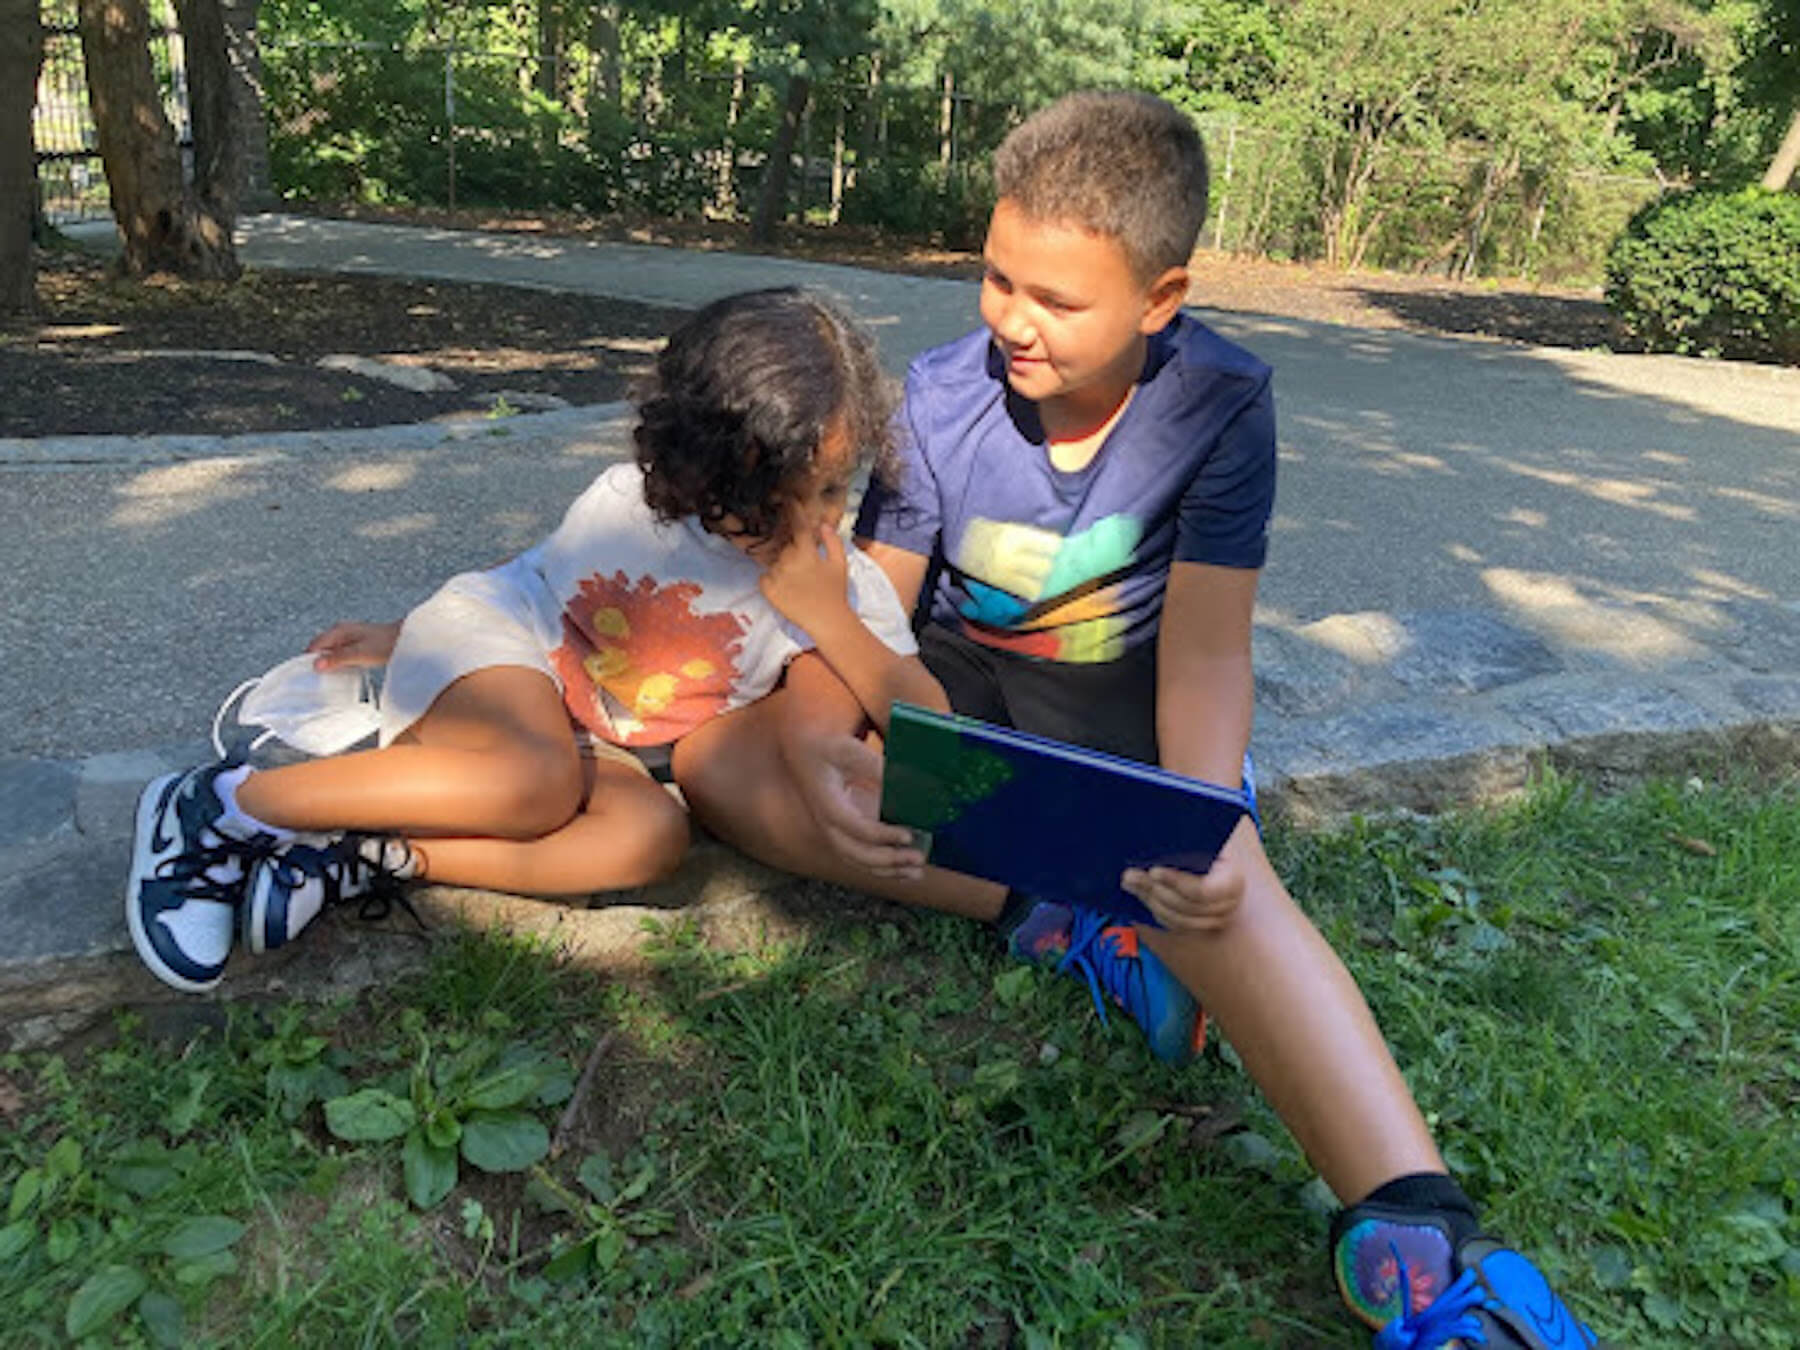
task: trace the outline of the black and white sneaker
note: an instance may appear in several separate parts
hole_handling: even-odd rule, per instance
[[[126,917],[134,946],[147,967],[166,984],[185,992],[203,993],[218,985],[230,952],[237,921],[237,911],[251,865],[275,846],[274,836],[259,833],[247,838],[234,837],[218,828],[225,809],[216,787],[216,778],[237,765],[229,761],[204,765],[152,781],[140,796],[131,869],[125,896]]]
[[[351,832],[321,841],[317,838],[297,841],[256,862],[250,870],[243,907],[243,939],[248,950],[258,954],[282,946],[309,925],[328,904],[375,895],[381,889],[413,877],[419,871],[415,855],[404,839]]]

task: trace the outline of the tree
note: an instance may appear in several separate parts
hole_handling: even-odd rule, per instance
[[[1762,185],[1770,191],[1786,190],[1800,166],[1800,0],[1765,0],[1763,38],[1753,69],[1752,87],[1765,94],[1775,106],[1791,110],[1787,129],[1762,179]]]
[[[33,211],[37,200],[33,112],[43,53],[43,34],[37,0],[0,0],[0,312],[24,312],[35,306],[35,275],[32,254]]]
[[[1786,188],[1800,167],[1800,108],[1796,108],[1786,134],[1762,180],[1762,186],[1771,191],[1781,191]]]
[[[819,78],[843,69],[873,48],[878,0],[751,0],[737,16],[737,24],[772,69],[782,74],[782,108],[765,160],[765,170],[750,224],[750,238],[761,243],[772,242],[776,225],[785,213],[793,147],[811,101],[813,86]]]
[[[99,149],[124,247],[122,266],[129,276],[165,272],[196,279],[234,280],[241,272],[233,242],[237,172],[243,160],[232,129],[236,121],[230,96],[230,65],[218,0],[185,0],[181,7],[194,31],[185,45],[193,80],[196,180],[186,184],[177,141],[163,107],[148,48],[149,23],[145,0],[79,0],[78,22]]]

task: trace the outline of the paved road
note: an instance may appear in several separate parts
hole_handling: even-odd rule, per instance
[[[1201,316],[1276,366],[1283,465],[1275,538],[1258,614],[1259,752],[1277,781],[1347,783],[1366,770],[1456,764],[1460,777],[1373,778],[1338,804],[1421,800],[1517,778],[1527,753],[1549,746],[1800,728],[1800,369],[1550,350],[1206,311]],[[53,894],[119,871],[121,805],[152,764],[190,752],[220,696],[338,616],[395,616],[451,571],[495,561],[543,534],[583,483],[624,445],[624,415],[616,408],[528,417],[466,429],[408,428],[329,435],[0,441],[0,572],[7,586],[0,642],[0,926],[25,924]],[[252,265],[493,281],[691,306],[736,289],[796,280],[840,293],[875,327],[893,364],[974,324],[973,285],[740,255],[262,216],[245,222],[243,256]],[[42,951],[67,950],[67,924],[55,923]]]

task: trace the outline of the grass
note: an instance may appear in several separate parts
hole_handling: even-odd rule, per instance
[[[826,926],[807,942],[717,952],[678,928],[658,936],[649,979],[606,983],[519,942],[455,935],[417,981],[337,1006],[229,1009],[217,1025],[165,1037],[131,1014],[85,1049],[0,1059],[0,1342],[265,1346],[491,1345],[770,1346],[1357,1346],[1367,1341],[1340,1313],[1321,1257],[1328,1199],[1226,1051],[1179,1072],[1155,1064],[1122,1018],[1102,1029],[1077,983],[1006,963],[974,925],[896,911],[891,921]],[[1454,1166],[1495,1227],[1549,1268],[1570,1302],[1624,1346],[1800,1345],[1800,785],[1654,784],[1611,797],[1555,780],[1506,810],[1274,838],[1278,865],[1362,982]],[[441,1130],[524,1116],[550,1151],[502,1172],[463,1164],[447,1197],[427,1210],[410,1203],[400,1143],[340,1139],[342,1100],[377,1091],[427,1107]],[[506,1065],[533,1064],[528,1097],[493,1088]]]

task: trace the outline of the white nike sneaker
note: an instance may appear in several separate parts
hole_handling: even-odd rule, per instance
[[[239,906],[251,865],[275,847],[275,837],[262,832],[242,839],[219,830],[225,809],[214,783],[219,774],[237,766],[227,760],[160,777],[145,788],[138,806],[133,858],[125,898],[126,919],[135,948],[147,967],[166,984],[185,992],[203,993],[218,985],[232,946]]]

